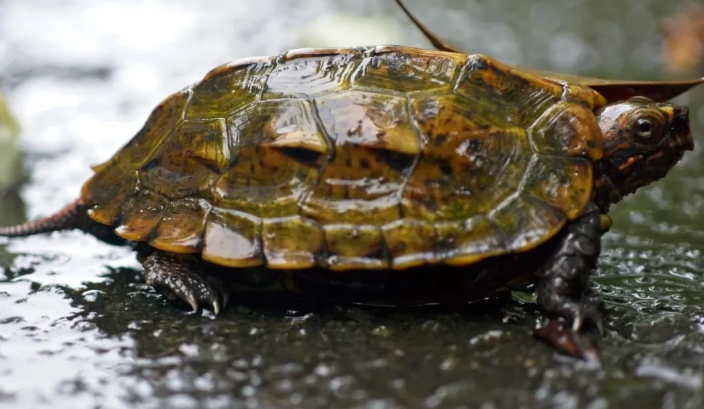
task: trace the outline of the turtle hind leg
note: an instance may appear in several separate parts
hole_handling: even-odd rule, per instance
[[[603,304],[598,296],[588,288],[590,272],[595,269],[601,248],[601,230],[600,215],[597,206],[590,205],[585,215],[568,226],[563,233],[553,252],[545,261],[542,268],[537,272],[538,280],[536,287],[538,305],[552,318],[547,325],[535,331],[535,335],[546,340],[562,351],[589,361],[599,361],[596,347],[580,334],[584,323],[592,324],[602,333],[603,329],[602,316]]]
[[[210,307],[217,316],[226,305],[228,293],[222,291],[223,287],[215,277],[206,273],[203,268],[203,263],[197,255],[189,254],[177,254],[156,250],[145,259],[144,266],[144,274],[146,283],[163,292],[168,299],[179,299],[188,304],[197,312],[199,305],[204,304]]]
[[[100,240],[110,244],[125,244],[126,240],[122,239],[114,233],[114,226],[107,226],[94,221],[88,217],[87,212],[93,206],[80,198],[79,198],[52,215],[22,224],[14,226],[4,227],[0,227],[0,237],[22,237],[51,232],[77,229],[92,235]]]

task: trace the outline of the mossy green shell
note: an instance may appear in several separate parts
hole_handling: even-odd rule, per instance
[[[602,138],[593,110],[606,103],[598,93],[580,85],[558,82],[517,71],[485,56],[421,50],[407,47],[294,50],[278,57],[243,60],[214,69],[199,83],[169,97],[154,110],[142,130],[108,162],[95,168],[95,174],[83,187],[83,197],[95,206],[88,213],[93,220],[116,227],[116,234],[133,241],[148,241],[154,248],[177,253],[201,253],[205,260],[232,268],[265,265],[271,268],[299,269],[316,266],[333,270],[372,269],[402,269],[425,264],[467,265],[490,256],[531,250],[554,235],[568,222],[580,216],[591,197],[593,187],[592,162],[602,156]]]

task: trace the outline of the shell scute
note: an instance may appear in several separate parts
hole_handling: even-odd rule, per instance
[[[590,108],[590,110],[595,110],[605,106],[608,102],[603,95],[588,86],[572,83],[561,82],[551,79],[546,78],[546,80],[556,82],[564,87],[565,91],[564,98],[571,101],[582,104]]]
[[[113,225],[117,224],[122,216],[123,206],[133,193],[138,183],[137,172],[125,168],[123,163],[118,160],[114,159],[102,165],[102,169],[84,184],[82,190],[82,197],[87,201],[94,205],[88,212],[90,218],[99,223],[109,225]]]
[[[326,160],[330,148],[325,134],[319,129],[310,102],[297,100],[269,100],[253,104],[228,121],[233,141],[232,151],[236,153],[236,162],[218,180],[212,189],[213,201],[220,206],[247,212],[258,217],[280,217],[298,215],[298,202],[315,184],[319,176],[319,169]]]
[[[261,99],[284,98],[302,98],[314,96],[325,92],[347,90],[350,85],[350,78],[360,64],[362,49],[331,49],[329,50],[318,50],[317,54],[309,50],[294,50],[286,53],[284,62],[278,64],[268,77],[266,84],[266,90]]]
[[[214,182],[231,161],[228,133],[223,119],[184,121],[177,127],[140,172],[140,180],[145,187],[172,200],[197,195],[207,190]]]
[[[383,235],[391,261],[391,265],[393,269],[402,269],[419,266],[427,263],[435,259],[436,241],[434,226],[430,223],[421,220],[403,219],[388,224],[382,227]]]
[[[484,215],[477,215],[465,220],[441,222],[435,223],[435,229],[437,236],[437,259],[449,265],[467,265],[498,254],[505,253],[508,249],[505,236],[499,228]]]
[[[562,101],[555,104],[548,109],[528,128],[536,151],[545,154],[579,156],[587,157],[595,161],[601,159],[603,147],[603,138],[596,118],[592,111],[585,106],[566,101]]]
[[[323,226],[328,258],[326,264],[331,270],[340,271],[359,269],[383,269],[389,267],[381,231],[378,226],[364,225],[333,224]]]
[[[262,225],[262,244],[268,267],[275,269],[301,269],[315,266],[325,255],[325,240],[322,227],[317,223],[298,216],[291,217],[264,219]]]
[[[202,81],[193,87],[193,94],[185,110],[185,119],[226,118],[249,103],[258,99],[263,91],[266,79],[274,65],[274,60],[270,58],[258,58],[254,60],[250,59],[239,61],[216,68]]]
[[[523,252],[531,250],[551,237],[564,226],[568,218],[559,210],[542,201],[525,194],[517,194],[512,198],[507,200],[489,214],[489,219],[500,228],[508,241],[508,249],[512,251]]]
[[[314,110],[312,104],[305,100],[269,100],[250,104],[247,108],[228,119],[228,126],[231,130],[232,136],[232,150],[238,152],[245,148],[253,148],[259,146],[306,149],[324,155],[329,151],[329,143],[325,135],[318,127]]]
[[[544,111],[562,99],[563,89],[561,85],[523,72],[517,71],[486,56],[475,54],[468,57],[467,64],[463,68],[455,88],[455,92],[474,105],[484,107],[483,111],[490,110],[494,112],[493,119],[499,115],[514,126],[526,127],[533,123]]]
[[[160,103],[151,113],[141,130],[117,153],[117,157],[131,168],[136,169],[144,165],[149,158],[161,143],[184,117],[184,110],[192,94],[192,89],[185,89],[170,96]]]
[[[116,234],[125,239],[135,241],[141,241],[148,240],[150,236],[157,226],[162,217],[164,211],[169,204],[167,199],[155,193],[145,189],[141,189],[134,194],[126,203],[123,210],[123,215],[121,223],[115,230]]]
[[[491,108],[467,101],[454,95],[420,97],[411,99],[411,106],[421,134],[422,154],[410,177],[403,193],[403,211],[406,216],[428,220],[462,220],[478,214],[486,213],[504,198],[513,193],[522,177],[532,155],[526,130],[501,121],[501,112],[492,112]]]
[[[444,89],[448,91],[452,88],[454,78],[459,69],[465,62],[465,57],[461,54],[421,50],[404,47],[395,47],[386,46],[375,48],[370,56],[366,58],[352,80],[352,89],[359,88],[375,88],[405,92],[439,90]]]
[[[234,73],[247,68],[255,69],[272,65],[273,61],[272,57],[266,56],[257,56],[255,57],[249,57],[243,58],[227,63],[221,65],[211,70],[206,74],[201,82],[208,82],[222,77],[226,77],[230,76]]]
[[[203,232],[207,218],[207,216],[211,209],[211,205],[205,199],[186,198],[171,202],[165,210],[149,243],[153,247],[165,251],[177,253],[196,253],[201,251],[203,242]]]
[[[339,146],[345,144],[392,151],[408,155],[415,155],[419,153],[419,144],[418,137],[410,121],[406,98],[372,92],[356,91],[350,91],[343,93],[335,94],[322,97],[315,100],[317,110],[321,121],[331,139]]]
[[[535,155],[533,161],[526,174],[523,185],[522,190],[560,210],[571,220],[576,219],[583,211],[591,197],[593,189],[593,176],[592,163],[585,158]]]
[[[261,219],[242,212],[214,207],[209,214],[204,234],[204,246],[202,252],[202,259],[220,265],[231,267],[251,267],[263,264],[263,254],[261,242]]]
[[[335,148],[333,158],[323,167],[318,184],[305,199],[302,205],[303,214],[321,222],[382,224],[400,218],[400,204],[399,193],[419,152],[419,140],[408,115],[406,99],[394,96],[369,92],[351,91],[346,93],[327,96],[316,99],[316,106],[322,123]]]

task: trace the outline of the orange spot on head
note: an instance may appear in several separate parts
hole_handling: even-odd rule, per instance
[[[609,155],[615,152],[616,151],[623,149],[627,149],[630,147],[630,143],[628,141],[624,141],[622,142],[610,150],[609,151],[608,153]]]
[[[627,162],[626,162],[617,168],[620,170],[624,170],[632,165],[638,160],[642,159],[642,156],[638,155],[640,156],[634,157],[630,157]]]
[[[664,154],[664,152],[663,151],[659,151],[647,157],[647,159],[648,161],[662,157]]]

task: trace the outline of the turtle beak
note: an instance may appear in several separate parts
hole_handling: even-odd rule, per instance
[[[672,123],[672,134],[676,136],[676,141],[682,149],[692,151],[694,148],[694,138],[690,127],[689,110],[687,107],[678,107],[674,109]]]
[[[667,106],[662,106],[661,110],[667,114],[669,118],[669,148],[678,151],[687,150],[692,151],[694,148],[694,140],[690,125],[689,113],[689,109],[686,107],[667,104]]]

